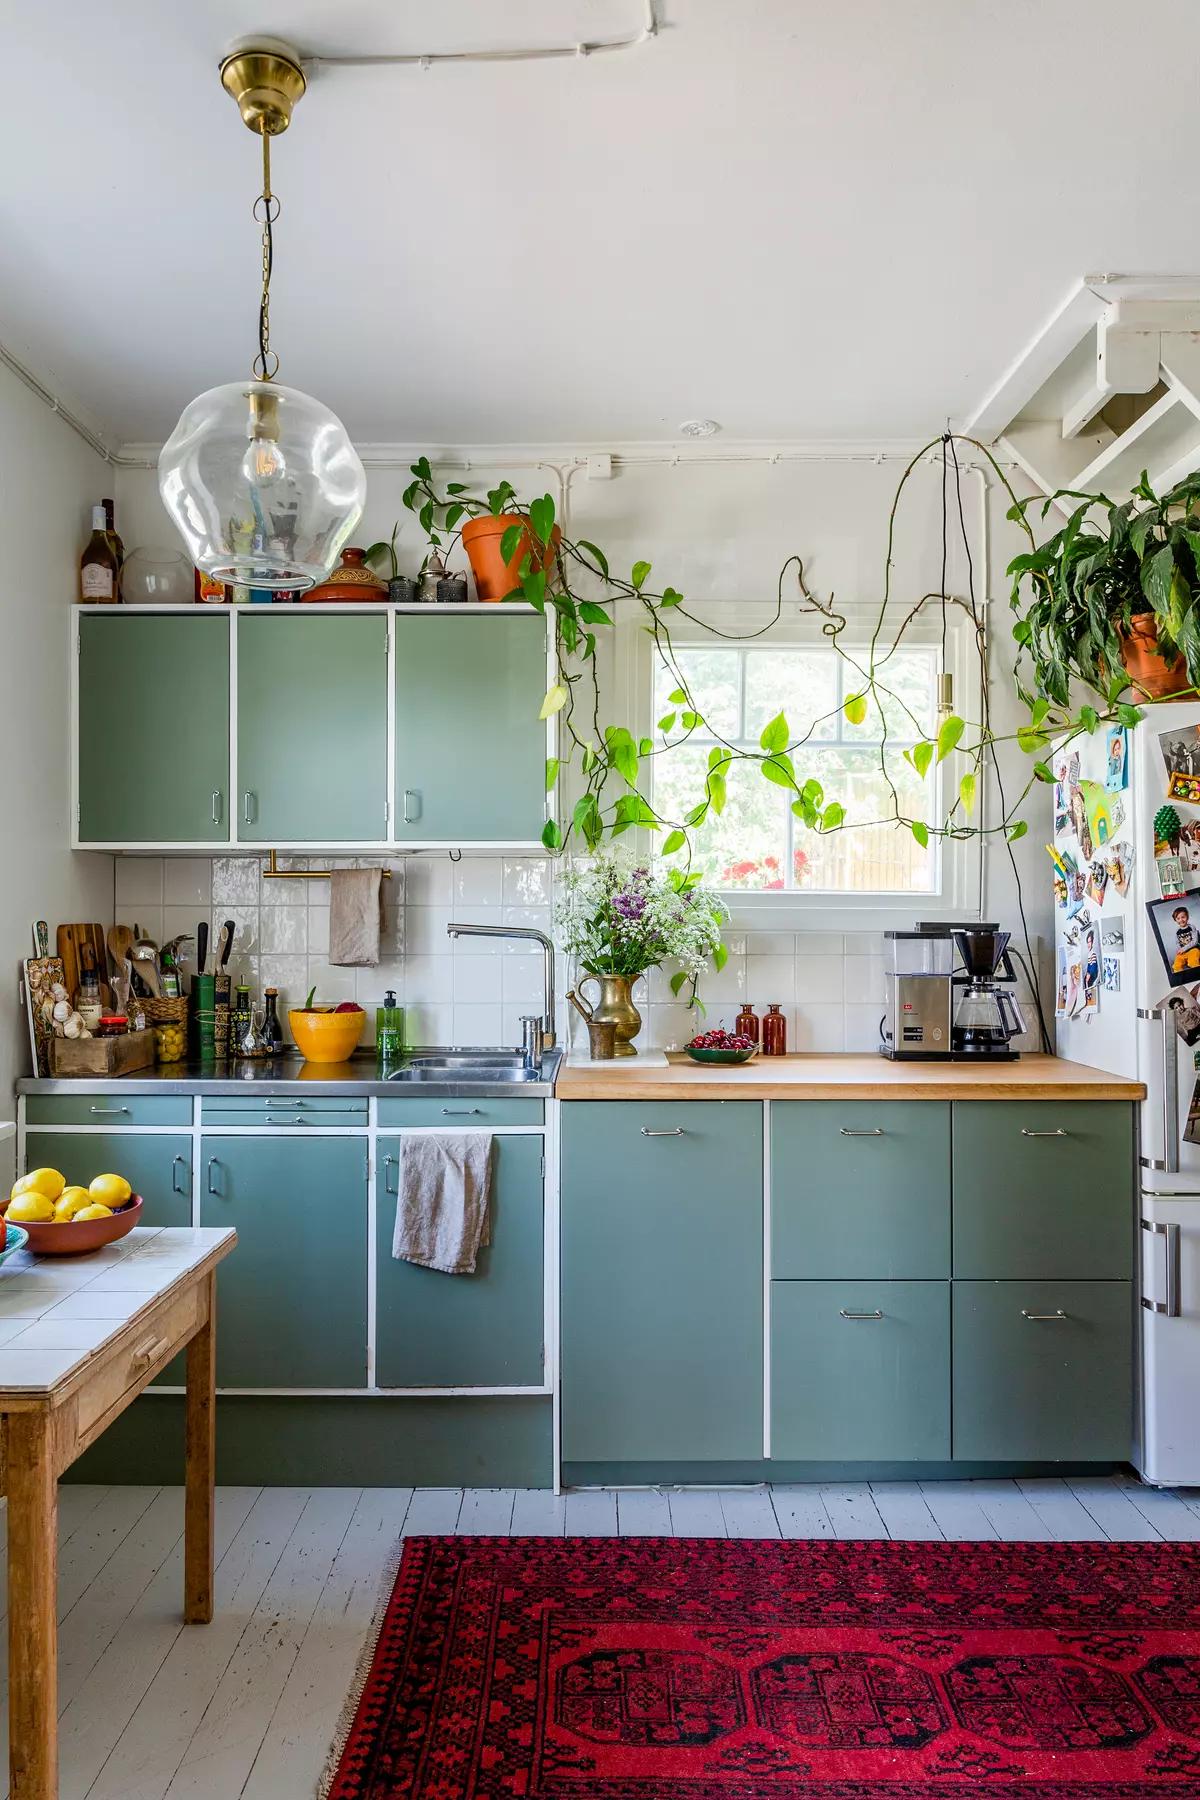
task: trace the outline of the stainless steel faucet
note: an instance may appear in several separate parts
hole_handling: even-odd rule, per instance
[[[544,990],[543,1043],[546,1048],[554,1048],[556,1044],[555,1016],[556,1012],[554,949],[552,941],[543,933],[533,928],[500,925],[496,926],[461,923],[448,923],[447,934],[451,939],[463,936],[474,936],[535,941],[542,946],[544,958]]]

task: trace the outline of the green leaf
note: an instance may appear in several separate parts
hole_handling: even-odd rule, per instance
[[[599,569],[605,580],[609,580],[609,565],[605,554],[594,544],[586,540],[578,540],[578,548],[586,553]]]
[[[703,801],[691,809],[685,817],[685,824],[689,827],[697,827],[703,823],[709,810],[707,801]]]
[[[612,617],[602,605],[591,601],[581,601],[579,605],[579,617],[584,623],[609,625],[613,623]]]
[[[1033,767],[1033,771],[1036,778],[1043,783],[1050,784],[1054,781],[1053,772],[1048,765],[1041,761],[1036,761]]]
[[[1121,703],[1116,708],[1117,716],[1120,723],[1130,728],[1136,726],[1144,717],[1143,711],[1135,705],[1127,703]]]
[[[1028,828],[1027,823],[1021,819],[1008,826],[1006,834],[1009,842],[1015,842],[1026,835]]]
[[[688,701],[688,694],[681,688],[675,688],[668,696],[668,703],[676,705],[685,705]]]
[[[922,778],[926,775],[934,757],[935,747],[933,743],[927,740],[922,740],[913,746],[911,757],[912,764],[918,775]]]
[[[842,825],[845,817],[844,807],[839,802],[832,802],[825,810],[821,820],[821,826],[823,830],[832,830]]]
[[[541,836],[541,840],[544,847],[550,850],[555,850],[561,847],[562,841],[562,833],[557,823],[553,820],[548,820],[544,826]]]
[[[791,758],[782,752],[762,759],[760,766],[763,777],[776,785],[791,789],[796,787],[794,769]]]
[[[718,815],[722,813],[726,804],[727,790],[726,780],[724,774],[713,768],[706,777],[706,792],[713,809]]]
[[[1090,735],[1097,730],[1099,723],[1099,713],[1095,708],[1089,705],[1082,705],[1079,711],[1080,722]]]
[[[668,835],[662,844],[662,854],[668,857],[684,847],[686,840],[686,835],[682,830],[674,829]]]
[[[680,716],[681,725],[686,730],[694,730],[702,722],[699,714],[690,710],[684,710]]]
[[[927,825],[920,821],[913,821],[911,827],[912,835],[920,847],[927,848],[929,841],[929,833]]]
[[[547,793],[553,789],[557,782],[560,766],[560,760],[556,757],[548,757],[545,764],[545,788]]]
[[[789,727],[785,715],[781,712],[764,727],[760,737],[761,748],[769,753],[786,750],[790,737]]]
[[[634,563],[631,574],[631,581],[634,589],[640,591],[650,574],[652,565],[647,561],[640,560]]]
[[[1050,739],[1043,733],[1029,726],[1018,727],[1017,736],[1018,745],[1025,754],[1034,755],[1050,747]]]
[[[938,730],[936,748],[937,759],[940,764],[955,748],[963,735],[965,727],[965,721],[957,715],[952,714],[944,720]]]
[[[659,731],[665,734],[670,732],[673,728],[676,722],[676,713],[673,711],[664,715],[658,722],[657,727]]]
[[[677,607],[683,603],[683,595],[672,587],[667,587],[662,594],[659,604],[664,608]]]
[[[539,714],[539,719],[544,721],[560,711],[565,705],[569,696],[568,688],[560,683],[552,686],[545,695]]]
[[[522,592],[526,601],[540,612],[544,612],[547,580],[545,570],[530,570],[522,582]]]
[[[449,531],[453,531],[458,522],[466,512],[466,508],[458,502],[447,507],[444,519],[444,528]]]
[[[427,499],[419,511],[419,522],[423,530],[428,533],[432,530],[433,522],[433,502]]]
[[[639,740],[638,747],[638,753],[640,757],[644,757],[653,754],[655,746],[652,740],[648,737],[643,737]]]
[[[866,693],[858,693],[847,696],[843,704],[842,710],[847,721],[853,725],[860,725],[866,720],[868,709],[868,701]]]
[[[419,481],[414,481],[405,488],[402,497],[402,503],[408,510],[414,510],[415,502],[420,486]]]
[[[457,495],[468,492],[468,484],[457,482],[451,482],[447,484],[446,492]]]
[[[977,777],[975,771],[969,771],[961,777],[959,788],[960,799],[964,809],[968,815],[973,814],[976,802]]]
[[[713,949],[713,961],[715,970],[719,973],[727,964],[729,952],[724,942],[719,940]]]
[[[511,562],[516,555],[523,536],[525,535],[524,527],[518,523],[506,528],[501,537],[501,555],[506,565]]]
[[[681,970],[673,974],[670,979],[670,985],[673,995],[678,996],[688,979],[687,972]]]
[[[553,498],[548,494],[533,501],[529,507],[530,524],[534,534],[544,546],[550,546],[555,518],[555,508]]]

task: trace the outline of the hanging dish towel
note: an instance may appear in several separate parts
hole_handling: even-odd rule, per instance
[[[382,901],[382,868],[338,869],[331,873],[330,933],[328,959],[331,964],[342,966],[374,966],[379,963]]]
[[[393,1241],[393,1257],[449,1274],[474,1274],[479,1249],[490,1244],[490,1195],[493,1135],[482,1133],[406,1133],[401,1140],[399,1191]]]

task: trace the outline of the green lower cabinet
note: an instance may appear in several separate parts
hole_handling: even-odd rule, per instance
[[[850,1102],[776,1101],[771,1106],[772,1274],[782,1278],[946,1279],[950,1273],[950,1104],[871,1100]]]
[[[953,1455],[959,1460],[1125,1460],[1131,1452],[1134,1306],[1132,1287],[1128,1282],[1052,1281],[957,1281],[953,1283]]]
[[[204,1135],[201,1150],[201,1225],[236,1227],[238,1246],[221,1267],[218,1282],[217,1379],[220,1386],[254,1388],[365,1387],[367,1354],[367,1145],[364,1137],[290,1137],[266,1133],[240,1136]]]
[[[540,1135],[495,1138],[490,1223],[491,1244],[479,1253],[475,1274],[451,1276],[393,1258],[392,1252],[401,1140],[380,1138],[378,1145],[376,1260],[376,1385],[383,1387],[539,1387],[543,1382],[544,1312],[543,1140]]]
[[[950,1283],[943,1281],[774,1281],[771,1290],[771,1453],[775,1459],[826,1461],[940,1461],[950,1457]]]
[[[762,1111],[758,1102],[565,1102],[561,1108],[562,1455],[568,1461],[738,1460],[761,1457],[763,1364]]]

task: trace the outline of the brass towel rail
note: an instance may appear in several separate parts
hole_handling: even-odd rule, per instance
[[[261,870],[263,878],[269,878],[302,881],[313,879],[330,879],[334,871],[327,869],[282,870],[277,865],[277,850],[271,849],[268,862]],[[385,867],[381,869],[382,879],[391,879],[391,871]]]

